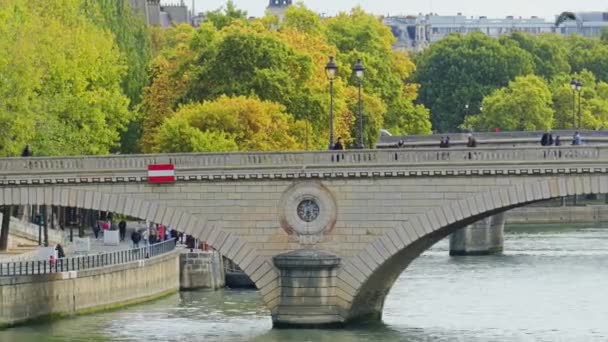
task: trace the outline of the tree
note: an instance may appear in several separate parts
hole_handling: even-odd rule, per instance
[[[555,128],[560,129],[566,129],[579,128],[579,98],[578,93],[571,89],[570,83],[573,78],[581,81],[583,85],[580,98],[581,100],[580,107],[581,111],[580,120],[580,128],[596,130],[599,129],[604,129],[608,127],[608,83],[597,81],[595,75],[589,71],[585,70],[583,72],[571,75],[564,74],[560,75],[554,79],[551,85],[553,96],[553,106],[555,113]]]
[[[191,85],[191,89],[188,95],[189,100],[213,99],[223,95],[247,95],[254,93],[262,99],[283,102],[288,108],[293,104],[297,89],[309,78],[311,67],[311,61],[309,57],[299,53],[274,37],[235,28],[225,34],[213,49],[205,51],[208,55],[202,55],[198,62],[199,71]],[[239,51],[238,55],[233,51]]]
[[[602,31],[600,39],[603,43],[608,44],[608,27],[604,27]]]
[[[122,57],[126,63],[127,70],[124,74],[121,84],[125,95],[129,97],[131,110],[137,113],[141,98],[143,89],[148,80],[148,68],[151,58],[151,41],[147,23],[142,15],[135,12],[128,0],[83,0],[83,6],[88,16],[100,27],[111,32],[121,52]],[[139,151],[137,144],[141,131],[141,120],[133,120],[126,131],[121,135],[121,153],[134,153]]]
[[[6,252],[8,248],[8,243],[10,224],[10,219],[12,210],[12,206],[4,205],[2,208],[2,218],[0,232],[0,252]]]
[[[280,27],[285,28],[291,28],[303,33],[314,35],[319,35],[323,33],[324,28],[318,14],[310,10],[303,5],[303,3],[299,3],[295,5],[288,7]]]
[[[123,93],[121,85],[126,68],[114,40],[108,32],[96,26],[82,14],[81,0],[66,0],[52,3],[48,2],[17,0],[7,0],[0,9],[0,74],[4,80],[0,84],[0,119],[4,119],[3,135],[0,139],[0,154],[17,156],[28,142],[36,155],[104,154],[118,145],[120,133],[135,116],[129,109],[129,100]]]
[[[604,82],[608,82],[608,44],[604,44],[600,40],[588,38],[577,35],[571,35],[566,38],[569,54],[569,60],[573,73],[579,73],[585,70],[591,71],[597,79]]]
[[[164,122],[160,129],[155,149],[160,152],[166,152],[167,147],[171,152],[185,152],[222,151],[226,149],[230,151],[260,151],[297,150],[302,148],[304,140],[305,128],[302,122],[295,122],[285,111],[285,107],[279,104],[254,98],[240,96],[234,97],[222,96],[215,100],[189,104],[181,106],[176,112],[174,116]]]
[[[420,97],[421,103],[431,110],[431,119],[434,128],[442,132],[454,131],[463,121],[466,114],[477,114],[476,108],[480,108],[482,99],[497,89],[508,85],[509,81],[520,75],[533,74],[534,66],[531,55],[517,46],[504,46],[497,40],[478,32],[465,35],[453,34],[434,44],[417,57],[418,68],[413,79],[421,84]],[[466,109],[467,104],[472,111],[468,113]]]
[[[188,88],[191,69],[191,64],[196,56],[190,45],[196,42],[195,38],[204,35],[209,32],[210,24],[204,24],[197,33],[190,25],[181,25],[167,30],[158,35],[161,42],[157,42],[161,45],[159,55],[155,57],[150,66],[151,72],[151,84],[144,88],[142,110],[145,114],[142,121],[142,133],[139,143],[140,149],[144,152],[149,153],[153,150],[158,129],[165,120],[173,115],[173,111]]]
[[[496,128],[507,131],[538,130],[547,130],[552,128],[554,112],[552,108],[552,97],[550,89],[543,79],[534,75],[516,77],[514,81],[509,82],[509,86],[495,91],[483,100],[483,113],[470,117],[465,122],[465,127],[479,130],[489,130]]]
[[[213,24],[217,29],[221,29],[231,24],[237,20],[243,20],[247,19],[247,12],[242,10],[238,9],[232,0],[228,0],[225,6],[217,9],[213,11],[206,12],[205,14],[206,20]]]
[[[552,34],[534,35],[521,32],[516,32],[508,36],[502,37],[500,42],[508,48],[512,43],[531,54],[534,64],[535,74],[543,77],[548,80],[562,73],[570,73],[571,69],[568,60],[568,51],[567,46],[564,41],[563,37]]]
[[[393,51],[392,46],[395,40],[391,30],[376,17],[365,12],[360,8],[355,8],[349,13],[342,13],[337,16],[326,21],[326,33],[328,41],[336,45],[341,54],[338,58],[338,63],[343,66],[340,76],[349,81],[350,86],[356,86],[356,81],[352,76],[351,66],[360,58],[365,63],[365,89],[366,93],[377,97],[384,102],[385,113],[379,113],[382,120],[378,122],[381,126],[402,134],[426,134],[430,132],[429,112],[422,106],[414,106],[417,95],[418,85],[407,82],[416,67],[407,54],[401,52]],[[366,138],[371,141],[377,141],[379,130],[370,137]],[[419,120],[415,124],[410,119]]]

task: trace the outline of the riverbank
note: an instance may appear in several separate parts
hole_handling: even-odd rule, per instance
[[[585,206],[551,207],[524,207],[511,210],[506,213],[506,226],[525,225],[529,226],[538,225],[550,225],[554,226],[563,224],[568,225],[586,225],[590,224],[599,225],[608,225],[608,205],[589,205]]]
[[[8,327],[51,318],[62,317],[107,310],[148,301],[179,291],[179,251],[173,251],[156,257],[122,264],[79,271],[34,275],[26,275],[0,278],[0,328]]]

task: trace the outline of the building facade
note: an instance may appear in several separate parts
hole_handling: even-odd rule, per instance
[[[460,13],[454,16],[442,16],[435,14],[412,16],[403,16],[387,17],[383,19],[384,23],[390,27],[393,33],[398,40],[396,47],[402,49],[420,50],[452,33],[460,33],[465,34],[473,32],[481,32],[492,37],[498,37],[516,32],[524,32],[532,34],[553,33],[566,35],[573,34],[580,34],[587,37],[599,37],[603,29],[608,27],[608,12],[587,12],[577,13],[577,21],[567,21],[556,27],[554,23],[538,17],[525,18],[509,16],[503,19],[493,19],[483,16],[475,18],[465,16]]]
[[[266,9],[281,19],[284,17],[285,11],[288,7],[292,5],[293,1],[291,0],[269,0],[269,4]]]
[[[132,6],[136,11],[144,16],[148,24],[155,26],[168,27],[179,24],[191,22],[191,17],[188,8],[185,4],[184,0],[169,4],[161,4],[161,0],[130,0]]]

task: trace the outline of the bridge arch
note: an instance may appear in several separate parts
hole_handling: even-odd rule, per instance
[[[477,193],[461,200],[456,200],[448,205],[437,207],[416,216],[376,239],[355,256],[347,260],[338,275],[339,297],[338,302],[342,316],[346,321],[373,320],[381,319],[385,300],[391,288],[401,273],[419,256],[434,244],[458,230],[484,218],[533,203],[565,196],[608,193],[608,176],[584,174],[557,176],[542,180],[536,180],[524,183],[499,187]]]
[[[216,224],[211,224],[199,217],[178,208],[173,208],[160,203],[131,196],[100,191],[79,189],[75,187],[50,185],[46,186],[4,187],[0,188],[0,205],[51,205],[112,212],[142,219],[159,224],[174,227],[185,233],[207,242],[224,256],[230,259],[240,267],[251,279],[256,285],[265,303],[271,311],[275,307],[278,300],[276,293],[278,289],[278,275],[267,259],[259,255],[258,251],[243,239],[223,229]]]

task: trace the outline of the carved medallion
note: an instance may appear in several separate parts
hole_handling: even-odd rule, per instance
[[[337,213],[337,207],[336,202],[331,192],[318,181],[306,181],[302,182],[296,182],[284,192],[279,203],[280,209],[280,217],[279,218],[281,226],[294,240],[306,245],[316,244],[321,240],[322,236],[331,232],[335,225]]]

